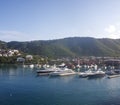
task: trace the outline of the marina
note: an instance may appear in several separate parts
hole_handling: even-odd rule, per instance
[[[0,105],[120,105],[120,21],[120,0],[53,0],[1,0],[0,5],[0,27],[0,94]]]
[[[95,78],[103,78],[101,77],[114,78],[119,77],[120,73],[120,69],[107,69],[109,67],[106,67],[106,69],[99,68],[98,67],[95,63],[95,65],[88,66],[88,67],[85,65],[80,65],[82,66],[78,65],[80,66],[76,65],[76,68],[78,69],[73,69],[73,70],[69,68],[68,69],[65,63],[63,66],[63,64],[56,66],[58,65],[52,65],[54,66],[47,65],[46,67],[46,64],[42,66],[42,68],[37,69],[36,72],[38,76],[42,76],[47,75],[53,77],[60,76],[64,76],[77,75],[81,78],[90,78],[88,79]]]
[[[93,79],[85,78],[79,78],[78,74],[67,76],[58,76],[54,78],[52,78],[48,75],[49,76],[36,76],[36,74],[37,70],[32,69],[28,68],[24,68],[20,66],[5,66],[0,69],[0,82],[1,80],[0,88],[1,86],[0,93],[0,101],[1,105],[27,105],[74,105],[72,104],[79,105],[118,105],[119,102],[120,104],[119,98],[120,92],[119,94],[120,87],[119,80],[120,82],[120,77],[109,79],[105,76],[102,78],[91,78]]]

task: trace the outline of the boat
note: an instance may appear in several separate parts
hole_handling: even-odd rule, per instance
[[[106,73],[108,75],[116,75],[117,73],[113,70],[107,70]]]
[[[98,71],[94,71],[91,75],[88,75],[88,78],[97,78],[104,77],[105,76],[105,72],[100,70],[96,70]]]
[[[52,72],[57,71],[55,70],[59,70],[59,68],[55,67],[46,67],[44,68],[44,67],[38,70],[36,70],[37,74],[42,75],[48,75]]]
[[[93,71],[89,70],[82,72],[79,73],[79,77],[84,78],[88,77],[88,76],[93,74]]]
[[[91,78],[96,78],[105,76],[105,72],[100,70],[93,71],[91,70],[87,70],[87,71],[79,73],[79,77],[86,78],[86,77]]]
[[[106,71],[106,73],[108,76],[108,78],[111,78],[120,77],[120,69],[112,69],[114,70],[110,70]]]
[[[77,74],[71,69],[65,68],[60,68],[60,69],[55,71],[51,73],[50,72],[50,76],[65,76]]]
[[[37,73],[47,73],[54,72],[56,70],[50,69],[40,69],[42,70],[37,70]]]

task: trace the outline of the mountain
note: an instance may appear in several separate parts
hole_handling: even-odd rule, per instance
[[[16,49],[17,49],[26,53],[32,54],[43,55],[41,56],[56,57],[67,57],[84,56],[120,56],[120,39],[109,39],[107,38],[99,39],[88,37],[69,37],[71,38],[67,38],[55,40],[45,40],[34,41],[22,42],[18,42],[14,41],[6,43],[7,48]]]
[[[7,47],[7,46],[6,42],[2,41],[0,41],[0,49],[6,49]]]

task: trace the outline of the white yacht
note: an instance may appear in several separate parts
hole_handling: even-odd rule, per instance
[[[56,72],[55,71],[60,69],[55,66],[50,66],[52,67],[45,67],[44,69],[44,67],[41,69],[35,71],[40,75],[48,75],[52,72]]]
[[[50,72],[50,76],[64,76],[76,74],[72,69],[65,68],[61,68],[61,69],[55,71],[51,73]]]
[[[86,78],[84,77],[88,77],[88,76],[93,74],[93,71],[89,70],[88,70],[84,72],[80,72],[79,75],[79,77]]]
[[[96,70],[98,71],[94,71],[93,74],[92,74],[87,77],[91,78],[95,78],[104,77],[105,76],[105,72],[101,70]]]
[[[105,72],[101,70],[91,71],[93,70],[88,70],[84,72],[80,72],[79,75],[80,77],[84,77],[93,78],[101,77],[105,76]]]

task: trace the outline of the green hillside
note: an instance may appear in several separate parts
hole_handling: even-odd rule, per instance
[[[7,47],[7,46],[6,42],[0,41],[0,49],[6,49]]]
[[[88,37],[70,37],[72,38],[67,38],[55,40],[48,40],[44,41],[42,40],[38,41],[22,42],[10,42],[6,43],[6,46],[9,48],[17,49],[26,53],[32,54],[43,55],[41,56],[56,57],[67,57],[84,56],[120,56],[120,40],[118,39],[106,39],[108,38],[99,39]]]

